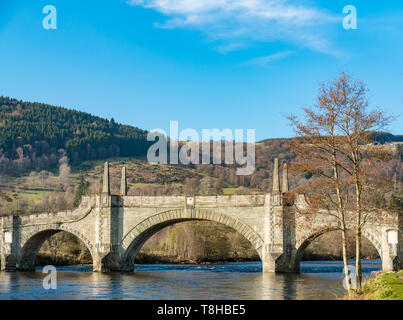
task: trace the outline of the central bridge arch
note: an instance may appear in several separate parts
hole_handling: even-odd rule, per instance
[[[225,225],[235,230],[248,240],[256,251],[262,260],[262,250],[264,242],[261,236],[252,228],[243,222],[229,215],[215,212],[213,210],[197,209],[187,209],[189,210],[178,209],[174,210],[170,210],[153,215],[142,221],[129,231],[123,239],[121,245],[123,252],[120,263],[122,270],[128,271],[132,271],[134,267],[134,262],[137,255],[147,240],[159,231],[168,226],[178,223],[188,221],[211,221]]]

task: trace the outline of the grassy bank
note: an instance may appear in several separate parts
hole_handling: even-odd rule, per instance
[[[347,300],[403,300],[403,271],[398,272],[382,273],[375,278],[367,280],[363,285],[363,293],[359,295],[359,294],[353,292],[349,294],[344,298]]]

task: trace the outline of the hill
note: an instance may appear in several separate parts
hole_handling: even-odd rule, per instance
[[[403,135],[395,135],[385,132],[374,132],[372,135],[373,140],[381,144],[399,142],[403,142]]]

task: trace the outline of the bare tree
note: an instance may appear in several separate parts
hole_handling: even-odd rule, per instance
[[[296,117],[292,115],[288,117],[292,124],[296,133],[296,138],[292,140],[291,146],[293,150],[297,155],[297,160],[292,163],[291,169],[298,173],[304,173],[312,176],[303,187],[305,198],[309,206],[304,212],[297,206],[298,212],[308,214],[320,212],[321,209],[326,209],[325,213],[331,215],[336,218],[339,223],[339,228],[342,234],[342,248],[344,268],[348,291],[350,289],[351,281],[348,270],[347,241],[347,219],[346,200],[342,189],[343,183],[341,175],[340,154],[338,150],[339,140],[336,127],[338,114],[340,113],[339,106],[330,102],[330,98],[323,84],[319,91],[317,102],[312,108],[304,108],[304,118],[303,122],[299,121]]]
[[[53,264],[57,264],[58,255],[61,251],[62,248],[65,243],[64,235],[63,232],[61,232],[51,236],[47,241],[47,248],[50,253],[52,257],[52,262]]]
[[[341,224],[344,265],[347,269],[346,242],[346,229],[348,224],[354,225],[356,245],[356,257],[357,291],[361,291],[362,270],[361,265],[361,254],[362,231],[365,224],[370,220],[379,222],[385,218],[385,211],[377,206],[373,200],[375,195],[381,191],[386,193],[390,184],[388,180],[379,176],[376,168],[378,164],[390,156],[385,149],[368,145],[372,139],[374,131],[381,129],[390,122],[391,118],[385,116],[384,112],[377,110],[370,110],[368,99],[368,91],[362,82],[352,80],[350,76],[342,71],[339,76],[330,82],[323,83],[319,91],[318,102],[314,107],[305,109],[305,120],[303,124],[292,116],[288,117],[296,129],[298,138],[294,139],[293,147],[299,158],[294,165],[297,171],[312,174],[315,180],[310,186],[310,194],[311,203],[316,204],[317,209],[324,206],[330,213],[334,207]]]
[[[355,203],[356,262],[357,282],[357,292],[361,291],[362,272],[361,263],[361,247],[362,229],[365,224],[370,218],[374,218],[378,221],[383,218],[379,209],[371,202],[371,196],[382,188],[391,184],[389,182],[378,177],[375,168],[379,160],[385,160],[390,156],[387,150],[383,148],[375,146],[369,146],[373,139],[373,132],[383,129],[392,120],[382,111],[377,109],[371,110],[368,99],[368,91],[364,83],[360,81],[355,81],[347,74],[343,72],[335,80],[324,87],[326,95],[329,99],[329,103],[338,106],[339,111],[336,122],[336,125],[341,136],[338,152],[343,156],[342,168],[352,179],[351,183],[354,187]]]

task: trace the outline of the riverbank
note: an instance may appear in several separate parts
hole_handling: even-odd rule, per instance
[[[63,266],[86,265],[91,265],[92,267],[92,261],[91,256],[84,256],[68,254],[58,255],[56,257],[45,253],[39,253],[37,256],[36,261],[36,265],[39,266],[51,265],[58,266]]]
[[[209,258],[185,259],[181,259],[176,256],[168,256],[153,254],[149,254],[139,253],[136,259],[136,264],[176,264],[180,265],[197,264],[211,264],[232,263],[251,262],[256,261],[260,261],[259,256],[243,257],[225,257]]]
[[[354,292],[348,294],[342,299],[349,300],[403,300],[403,271],[396,272],[382,273],[378,274],[376,278],[365,281],[362,288],[363,294],[358,294]]]
[[[186,259],[175,256],[169,256],[160,254],[145,253],[141,252],[137,255],[135,263],[139,265],[146,264],[161,264],[184,265],[194,265],[196,264],[201,265],[233,263],[256,262],[261,261],[258,255],[230,257],[203,258],[199,257],[195,259]],[[77,255],[65,253],[62,253],[55,256],[45,252],[40,252],[37,257],[36,262],[37,266],[53,265],[58,266],[85,265],[92,265],[92,260],[90,254],[83,254]],[[335,262],[342,261],[342,257],[335,255],[322,255],[310,254],[300,260],[302,262],[309,261],[307,262],[322,261]],[[364,261],[369,260],[374,260],[374,258],[365,258]]]
[[[180,259],[174,256],[175,257],[139,253],[136,259],[136,264],[161,264],[184,265],[193,265],[200,264],[200,265],[233,263],[254,262],[259,262],[260,260],[258,256],[220,259],[221,258],[213,259],[199,259],[195,260],[189,259]],[[36,264],[38,266],[52,265],[59,266],[89,265],[92,265],[92,261],[90,257],[86,256],[84,257],[65,254],[53,257],[45,253],[41,253],[37,255]]]

